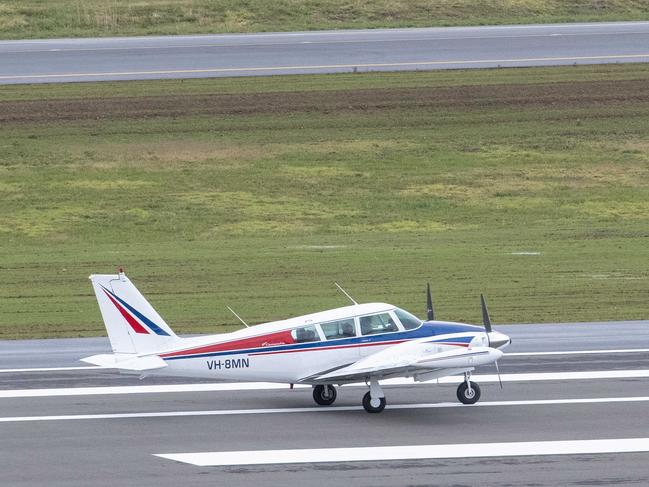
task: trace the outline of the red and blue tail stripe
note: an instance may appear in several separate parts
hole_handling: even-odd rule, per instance
[[[103,286],[101,286],[107,296],[136,333],[141,334],[151,334],[151,332],[161,336],[170,336],[167,332],[161,328],[148,318],[127,303],[122,299],[107,289]]]

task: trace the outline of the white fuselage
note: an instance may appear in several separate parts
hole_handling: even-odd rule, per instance
[[[264,381],[285,383],[308,382],[310,376],[341,368],[382,351],[396,344],[412,341],[426,342],[427,353],[438,353],[467,348],[487,346],[487,336],[483,328],[456,323],[438,322],[425,322],[416,327],[406,328],[395,313],[395,307],[380,303],[357,305],[280,322],[256,326],[225,335],[184,339],[181,347],[157,355],[163,359],[167,366],[150,374],[186,376],[224,380],[247,381]],[[382,333],[369,333],[375,330],[362,330],[363,318],[376,315],[386,315],[392,320],[395,329]],[[352,336],[328,338],[325,333],[331,328],[330,323],[353,321]],[[316,333],[309,341],[301,342],[295,339],[297,330],[306,326],[314,328]],[[452,367],[470,367],[480,364],[467,357],[456,359]],[[437,364],[431,364],[431,369],[437,368]]]

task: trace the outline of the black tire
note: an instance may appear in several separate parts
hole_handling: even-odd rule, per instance
[[[457,391],[457,396],[458,400],[464,404],[475,404],[480,399],[481,393],[480,387],[477,383],[470,381],[472,394],[470,394],[466,381],[464,381],[458,386]]]
[[[324,406],[328,406],[334,403],[336,399],[337,395],[337,391],[333,385],[328,384],[326,385],[318,385],[314,387],[313,392],[313,398],[315,402],[319,405]]]
[[[369,391],[363,396],[362,404],[367,413],[379,413],[383,411],[386,405],[386,401],[385,397],[380,398],[380,403],[378,407],[372,406],[371,401],[371,396]]]

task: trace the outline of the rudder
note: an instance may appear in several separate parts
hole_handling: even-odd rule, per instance
[[[90,276],[103,319],[111,344],[114,353],[138,354],[154,353],[170,348],[179,339],[171,329],[122,271],[118,274]]]

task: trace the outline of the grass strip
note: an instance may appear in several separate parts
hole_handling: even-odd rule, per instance
[[[239,32],[284,31],[331,29],[415,27],[599,21],[648,20],[646,1],[622,0],[584,0],[574,1],[552,0],[353,0],[250,0],[243,2],[232,0],[146,0],[138,2],[123,0],[102,1],[98,0],[4,0],[0,5],[0,38],[9,39],[112,36],[167,34],[201,34]]]
[[[359,301],[388,301],[423,315],[425,282],[431,280],[439,315],[447,320],[480,321],[478,293],[486,293],[495,322],[541,322],[646,318],[649,267],[645,251],[649,225],[649,98],[646,65],[536,68],[415,73],[380,73],[225,80],[158,81],[85,84],[34,86],[20,92],[13,87],[0,87],[0,271],[2,275],[0,338],[19,338],[99,335],[103,328],[87,275],[111,271],[121,264],[162,315],[181,333],[222,331],[239,326],[224,306],[229,304],[249,322],[260,322],[346,304],[332,283],[337,280]]]

